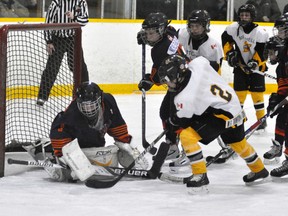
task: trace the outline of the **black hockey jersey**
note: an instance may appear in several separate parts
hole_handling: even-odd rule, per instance
[[[105,140],[104,136],[107,133],[116,140],[125,143],[130,143],[132,136],[128,134],[127,126],[121,114],[115,99],[112,95],[107,93],[103,93],[103,98],[102,107],[104,111],[104,126],[100,131],[93,128],[88,124],[88,120],[78,109],[76,100],[73,100],[67,109],[63,112],[61,112],[57,115],[52,124],[50,134],[51,143],[54,150],[55,155],[60,156],[62,155],[62,147],[77,138],[80,148],[95,147],[101,147],[105,146]]]

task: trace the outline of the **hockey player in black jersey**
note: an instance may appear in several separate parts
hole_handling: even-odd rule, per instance
[[[137,35],[138,45],[145,44],[152,46],[151,52],[151,56],[153,63],[151,73],[147,73],[144,78],[140,81],[138,86],[139,90],[143,89],[146,91],[150,90],[153,85],[161,85],[159,81],[158,73],[158,69],[162,61],[168,56],[177,53],[181,55],[184,55],[182,48],[177,38],[177,33],[174,27],[170,25],[166,15],[160,12],[155,13],[150,13],[142,23],[142,28]],[[167,155],[167,159],[174,159],[178,158],[180,164],[188,162],[186,157],[184,155],[180,157],[179,153],[177,138],[175,133],[169,130],[166,136],[166,144],[170,144],[170,150],[168,146],[162,145],[163,149],[166,149],[162,153],[163,155]],[[166,123],[168,119],[169,115],[170,94],[168,91],[162,102],[160,109],[160,117],[163,123],[163,127],[166,128],[167,127]],[[151,169],[151,171],[157,175],[161,167],[162,163],[154,163]],[[158,160],[159,156],[154,158]],[[168,149],[169,149],[168,155],[167,153]]]
[[[269,99],[269,104],[267,108],[267,112],[271,112],[279,102],[288,96],[288,14],[284,14],[279,18],[275,21],[274,30],[274,37],[270,38],[270,39],[266,46],[268,50],[268,54],[271,64],[278,64],[276,69],[278,89],[277,88],[277,93],[272,93]],[[288,107],[287,105],[277,111],[277,114],[275,130],[275,140],[272,140],[273,144],[270,150],[264,154],[264,162],[273,160],[279,161],[279,158],[282,154],[282,148],[285,141],[285,149],[284,151],[285,159],[280,167],[273,169],[270,173],[271,176],[276,177],[280,177],[288,175]]]
[[[67,108],[65,111],[59,113],[55,118],[52,124],[50,132],[50,138],[54,153],[57,162],[66,163],[69,165],[63,155],[63,149],[71,143],[76,142],[92,164],[103,166],[118,166],[118,162],[124,166],[129,166],[136,157],[140,154],[136,146],[132,144],[133,140],[132,136],[128,132],[127,125],[121,114],[116,101],[113,95],[103,92],[98,85],[92,82],[84,82],[77,88],[76,97]],[[46,169],[51,178],[53,178],[58,181],[65,181],[72,177],[67,174],[66,169]],[[148,161],[144,158],[136,162],[136,168],[147,169],[148,167]],[[105,134],[107,134],[114,139],[115,145],[106,146]],[[108,158],[106,154],[112,155]],[[99,155],[101,160],[97,160]],[[79,167],[81,166],[81,162],[79,162]],[[77,159],[74,163],[78,163]],[[101,158],[103,156],[103,161]]]
[[[173,106],[170,110],[170,114],[169,121],[172,126],[183,128],[177,131],[180,135],[181,144],[190,162],[193,176],[187,183],[187,187],[191,193],[202,191],[209,183],[206,165],[199,142],[207,144],[220,135],[224,142],[228,144],[240,157],[244,159],[251,172],[243,177],[243,181],[248,184],[266,178],[269,174],[262,161],[258,156],[253,147],[246,141],[244,129],[244,123],[246,118],[235,92],[214,70],[210,65],[208,60],[203,57],[197,57],[187,65],[185,58],[178,55],[173,55],[166,58],[162,63],[159,69],[159,75],[161,83],[168,85],[169,91],[174,93],[173,101]]]

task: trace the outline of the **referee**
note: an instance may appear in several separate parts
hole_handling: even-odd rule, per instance
[[[50,92],[57,77],[61,64],[63,58],[65,53],[67,52],[67,59],[68,65],[70,70],[73,71],[73,58],[74,36],[74,30],[60,30],[58,31],[45,31],[44,33],[45,39],[47,43],[47,51],[49,56],[46,65],[46,67],[42,74],[40,86],[37,101],[37,105],[42,106],[48,99]],[[86,0],[52,0],[47,12],[46,17],[46,23],[71,23],[78,22],[81,26],[85,26],[88,22],[89,15],[88,12],[88,6]],[[82,49],[82,70],[81,81],[84,82],[89,80],[88,72],[84,57]]]

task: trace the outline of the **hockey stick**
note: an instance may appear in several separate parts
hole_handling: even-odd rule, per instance
[[[281,107],[287,104],[288,104],[288,96],[280,102],[274,109],[271,114],[269,113],[268,113],[256,122],[248,129],[245,132],[245,136],[247,140],[254,132],[270,115],[274,113]],[[160,173],[159,178],[160,180],[172,183],[185,184],[192,178],[192,175],[187,177],[178,177],[172,176],[167,173]],[[226,158],[220,158],[225,152],[222,148],[218,154],[214,156],[213,161],[216,161],[218,158],[218,163],[224,163],[236,152],[233,151],[232,150]],[[212,162],[211,161],[206,164],[206,168],[207,167],[214,162]]]
[[[277,78],[271,75],[266,73],[267,72],[263,72],[256,70],[252,70],[251,68],[252,73],[260,74],[261,75],[269,78],[275,80],[277,80]]]
[[[247,66],[240,63],[238,65],[245,73],[248,72],[246,73],[250,72],[248,73],[254,73],[270,78],[274,80],[277,80],[277,78],[271,75],[266,73],[267,72],[261,72],[261,71],[250,68]]]
[[[146,93],[144,89],[142,89],[142,144],[143,148],[145,148],[149,147],[149,144],[146,139]],[[146,70],[146,49],[145,44],[142,44],[142,79],[144,79]],[[153,147],[154,148],[151,148],[149,152],[153,155],[157,152],[157,148]]]
[[[165,130],[146,148],[145,148],[143,152],[126,168],[125,169],[120,175],[116,176],[107,176],[107,178],[103,178],[99,179],[99,176],[93,176],[88,179],[85,183],[85,184],[87,187],[96,188],[108,188],[112,187],[124,177],[135,165],[137,161],[144,157],[145,154],[152,149],[157,142],[167,133],[167,130]]]
[[[23,165],[31,167],[51,168],[62,168],[67,169],[67,167],[63,166],[62,166],[59,164],[42,162],[40,161],[35,161],[17,160],[9,158],[7,161],[11,166],[12,164]],[[110,173],[114,175],[119,175],[125,171],[125,168],[117,167],[109,167],[97,166],[93,166],[97,172],[95,173],[103,173],[103,171],[104,169],[108,171]],[[139,177],[147,179],[149,179],[148,172],[148,170],[132,169],[124,176],[127,177]]]
[[[36,167],[51,168],[65,168],[66,170],[66,167],[62,166],[59,164],[50,163],[38,161],[33,161],[17,160],[9,158],[7,160],[8,164],[12,165],[13,164],[24,165],[32,167]]]

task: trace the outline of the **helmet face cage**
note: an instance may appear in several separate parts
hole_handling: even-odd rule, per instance
[[[256,16],[256,9],[254,5],[250,4],[246,4],[241,6],[240,7],[238,10],[237,14],[238,18],[238,22],[240,26],[245,26],[250,23],[251,23],[255,20]],[[241,21],[240,15],[242,12],[246,12],[250,13],[251,20],[250,21],[242,20]]]
[[[78,108],[81,113],[85,116],[90,119],[95,118],[97,118],[97,115],[99,115],[101,109],[102,103],[102,91],[99,87],[99,86],[94,83],[84,83],[78,88],[76,93],[77,99],[76,98]]]
[[[275,22],[273,30],[273,35],[276,37],[284,44],[285,40],[287,40],[288,38],[288,13],[287,13],[283,15],[278,19]]]
[[[193,10],[188,17],[187,22],[187,30],[192,38],[199,39],[203,38],[209,31],[210,33],[210,21],[211,19],[207,11],[205,10]],[[202,34],[197,34],[197,35],[192,32],[190,27],[192,26],[190,25],[195,23],[197,23],[203,26],[204,30]]]
[[[160,12],[156,12],[158,13],[150,13],[147,17],[142,24],[143,35],[142,33],[141,35],[142,39],[146,45],[147,44],[153,46],[159,42],[160,41],[161,41],[166,31],[166,27],[168,26],[168,20],[166,15]],[[159,35],[159,37],[152,41],[148,40],[147,36],[147,32],[150,31],[155,31],[155,33]]]
[[[185,74],[186,69],[187,71],[187,66],[185,58],[181,57],[182,56],[175,54],[177,55],[172,55],[166,58],[161,64],[158,70],[158,74],[159,78],[161,84],[167,84],[168,82],[172,82],[176,81],[176,88],[174,89],[177,89],[179,83],[181,83]],[[170,87],[169,90],[171,90]]]

